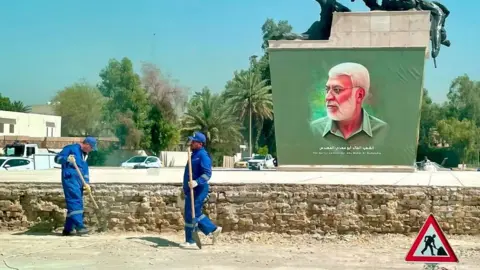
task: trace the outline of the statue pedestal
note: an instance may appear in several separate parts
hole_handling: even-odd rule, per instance
[[[269,50],[284,49],[308,49],[331,48],[367,48],[426,47],[425,55],[428,60],[428,48],[430,40],[430,12],[426,11],[375,11],[373,12],[335,12],[333,17],[331,35],[329,40],[273,40],[269,41]]]
[[[429,58],[430,26],[430,11],[402,11],[396,12],[376,11],[374,12],[358,12],[334,13],[330,40],[287,40],[269,41],[270,65],[273,92],[278,166],[278,170],[297,171],[375,171],[414,172],[420,115],[421,97],[423,89],[424,60]],[[322,136],[311,134],[311,124],[313,120],[326,117],[325,97],[317,97],[325,92],[325,84],[328,79],[328,70],[335,65],[347,62],[361,63],[368,69],[371,83],[369,95],[373,94],[371,105],[367,111],[372,115],[388,123],[389,131],[385,144],[379,147],[362,146],[364,150],[354,152],[352,144],[345,141],[342,145],[331,148],[331,144],[319,142],[325,139],[325,132]],[[312,105],[312,94],[317,93],[316,105]],[[356,155],[365,155],[363,159]],[[330,149],[328,153],[323,150]],[[403,119],[398,117],[403,114]],[[323,112],[319,112],[323,106]]]

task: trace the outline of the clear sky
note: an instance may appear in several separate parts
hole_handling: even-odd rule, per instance
[[[1,37],[0,48],[0,93],[16,100],[21,100],[27,104],[45,103],[64,87],[83,78],[92,83],[99,82],[98,72],[107,64],[109,58],[129,57],[138,70],[142,61],[152,62],[193,91],[197,91],[206,85],[214,91],[221,91],[227,80],[231,79],[234,70],[247,67],[249,56],[256,54],[261,55],[261,26],[266,18],[289,20],[296,33],[304,32],[319,15],[319,5],[313,0],[122,0],[90,0],[76,1],[54,0],[34,0],[10,1],[2,0],[0,12]],[[442,47],[438,61],[438,68],[434,69],[431,59],[426,64],[425,85],[435,101],[444,101],[451,80],[457,76],[466,73],[473,79],[480,80],[480,54],[474,49],[479,47],[480,37],[475,18],[479,16],[480,1],[439,0],[452,11],[446,26],[452,44],[450,48]],[[359,0],[352,4],[349,0],[340,0],[354,11],[366,11],[363,1]]]

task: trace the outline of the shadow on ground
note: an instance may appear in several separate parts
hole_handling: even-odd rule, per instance
[[[62,236],[62,233],[52,232],[45,232],[31,231],[27,230],[29,231],[13,233],[12,235],[21,235],[38,236]]]
[[[179,244],[163,238],[157,237],[130,237],[126,239],[129,240],[139,240],[148,242],[152,243],[156,245],[156,247],[179,247]]]
[[[55,232],[57,225],[56,224],[49,221],[43,221],[41,222],[36,224],[32,226],[27,230],[23,232],[19,232],[11,234],[13,235],[24,235],[43,236],[50,235],[57,236],[61,236],[61,233],[57,232]]]

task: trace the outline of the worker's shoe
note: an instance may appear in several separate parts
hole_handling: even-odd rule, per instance
[[[89,233],[88,229],[87,228],[84,228],[80,229],[76,231],[77,235],[84,236],[84,235],[88,235]]]
[[[187,242],[183,243],[179,245],[181,247],[179,248],[186,249],[197,249],[197,247],[195,243],[192,243]]]
[[[215,244],[218,239],[218,238],[222,231],[222,227],[218,226],[216,230],[213,233],[212,231],[212,236],[213,244]]]
[[[62,236],[73,236],[74,235],[73,231],[69,231],[63,230],[62,232]]]

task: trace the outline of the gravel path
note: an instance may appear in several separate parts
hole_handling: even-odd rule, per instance
[[[182,234],[146,235],[123,233],[98,234],[87,237],[62,237],[55,235],[34,235],[5,233],[0,233],[0,269],[106,269],[192,269],[231,270],[235,269],[250,270],[264,269],[329,270],[419,269],[423,268],[423,264],[413,264],[404,262],[404,258],[414,238],[400,235],[358,236],[293,236],[273,234],[223,234],[220,240],[215,246],[211,246],[211,239],[203,238],[205,245],[202,250],[183,250],[178,248],[178,244],[183,238]],[[449,269],[480,270],[480,236],[451,236],[449,240],[460,260],[459,264],[441,265]]]

